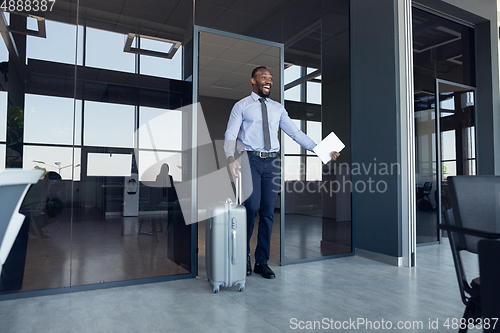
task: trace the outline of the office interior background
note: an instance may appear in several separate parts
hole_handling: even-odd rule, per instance
[[[500,174],[499,56],[498,6],[494,1],[368,0],[273,0],[269,1],[217,0],[140,1],[136,0],[55,0],[36,12],[15,7],[2,9],[0,55],[0,150],[1,168],[44,169],[44,176],[30,190],[20,210],[28,217],[3,271],[0,283],[0,299],[195,277],[203,272],[204,223],[190,223],[203,217],[204,206],[198,205],[198,187],[190,186],[189,203],[193,213],[188,222],[179,212],[179,195],[171,189],[190,183],[225,166],[221,145],[232,104],[251,93],[251,69],[264,65],[274,74],[272,98],[283,103],[296,125],[317,142],[333,131],[347,144],[338,160],[327,165],[281,133],[282,191],[276,205],[271,264],[280,265],[358,255],[396,265],[418,265],[418,246],[442,241],[436,227],[448,205],[446,177],[463,174]],[[198,133],[207,130],[214,144],[200,141]],[[138,176],[138,183],[131,187],[130,178]],[[197,102],[203,113],[192,107]]]

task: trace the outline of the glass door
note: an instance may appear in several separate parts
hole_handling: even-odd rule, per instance
[[[324,30],[324,20],[299,31],[285,44],[284,58],[286,66],[284,72],[284,104],[292,121],[317,144],[333,130],[347,146],[336,161],[325,164],[313,153],[303,148],[282,132],[282,149],[283,153],[281,202],[282,206],[282,264],[290,264],[348,255],[352,253],[351,193],[353,188],[351,178],[352,166],[349,148],[350,128],[350,117],[349,90],[350,84],[348,71],[344,73],[333,67],[333,63],[339,62],[341,58],[329,59],[329,55],[339,46],[331,42]],[[348,34],[348,20],[339,26]],[[348,69],[349,65],[348,57],[341,60]],[[347,41],[342,47],[348,47]]]
[[[440,236],[435,225],[441,221],[441,211],[447,207],[447,177],[451,175],[475,174],[474,94],[475,76],[475,28],[413,7],[412,14],[415,112],[416,182],[416,236],[417,244],[427,244],[439,242]]]
[[[440,217],[443,212],[450,208],[449,201],[447,177],[451,176],[462,175],[476,175],[476,169],[475,112],[475,88],[442,80],[437,80],[438,103],[436,108],[438,121],[436,124],[439,135],[438,140],[438,150],[439,190],[440,195],[439,206]]]
[[[203,276],[205,272],[205,229],[206,209],[209,204],[222,201],[229,197],[234,200],[234,194],[229,174],[226,170],[227,164],[223,147],[226,128],[231,111],[235,103],[251,94],[252,90],[251,78],[253,69],[259,66],[265,66],[273,74],[273,87],[270,94],[272,100],[283,103],[283,93],[282,75],[283,71],[283,48],[282,44],[203,27],[195,26],[195,45],[199,50],[195,50],[193,82],[195,89],[193,98],[197,109],[196,139],[197,173],[195,178],[197,192],[195,210],[198,232],[198,275]],[[271,253],[270,264],[280,265],[280,208],[279,201],[275,205],[273,230],[271,240]],[[257,216],[251,242],[252,254],[257,242],[258,221]],[[240,160],[242,165],[243,183],[251,182],[246,172],[245,164]]]
[[[441,240],[440,235],[435,227],[441,220],[441,213],[449,207],[447,177],[458,175],[476,175],[475,126],[475,113],[474,102],[475,88],[438,79],[436,83],[436,94],[420,92],[415,94],[416,164],[417,244],[435,243]]]

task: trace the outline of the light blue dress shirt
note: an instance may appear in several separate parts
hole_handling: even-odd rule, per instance
[[[235,148],[235,143],[238,142],[237,148],[240,153],[244,150],[251,151],[265,151],[264,146],[264,137],[263,132],[261,103],[259,100],[260,96],[253,91],[252,94],[236,103],[231,112],[225,134],[225,140],[224,147],[226,158],[234,156]],[[307,150],[311,151],[317,144],[304,133],[293,123],[283,105],[268,98],[266,98],[268,117],[268,122],[270,129],[271,148],[270,152],[278,152],[280,148],[278,137],[278,129],[280,128],[289,136]]]

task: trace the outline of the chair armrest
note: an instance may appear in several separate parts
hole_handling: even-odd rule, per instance
[[[461,233],[478,237],[490,239],[500,239],[500,235],[499,233],[495,233],[483,231],[480,230],[467,228],[459,227],[451,225],[438,224],[438,229],[444,230]]]

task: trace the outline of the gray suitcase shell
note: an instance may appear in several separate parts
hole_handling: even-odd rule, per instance
[[[214,216],[207,219],[206,230],[206,265],[207,277],[209,281],[213,286],[213,293],[219,292],[221,286],[226,287],[238,286],[240,292],[245,289],[246,275],[247,226],[246,219],[246,208],[242,205],[232,203],[228,198],[226,202],[222,202],[207,206],[207,216]]]

